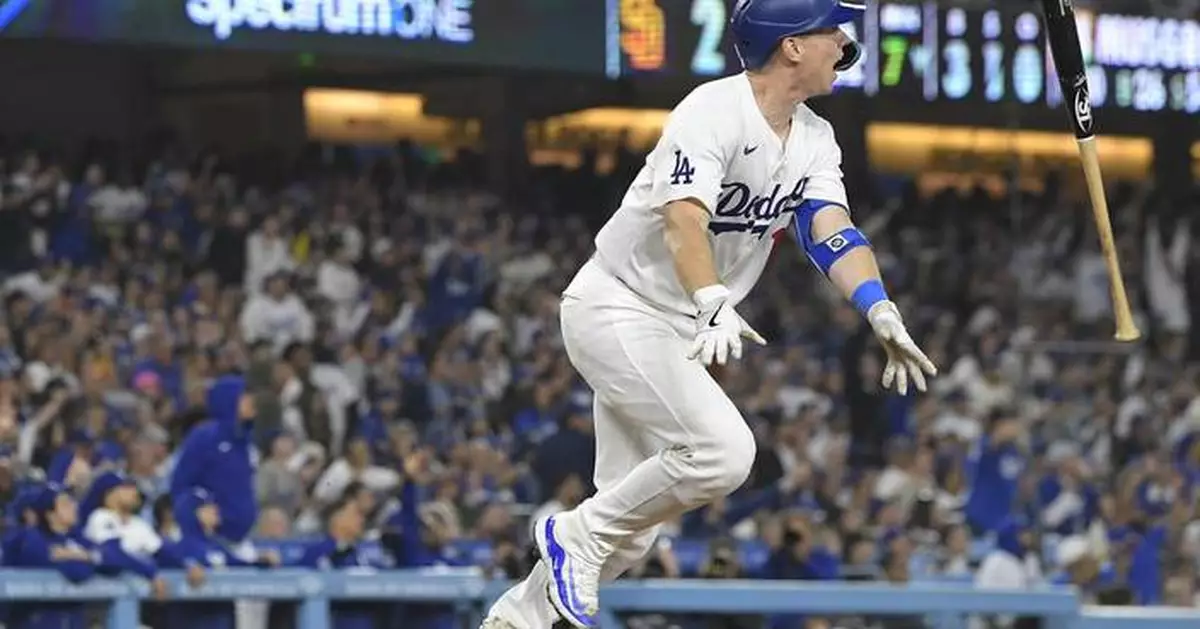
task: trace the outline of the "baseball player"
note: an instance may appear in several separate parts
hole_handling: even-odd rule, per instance
[[[700,85],[672,111],[661,137],[615,213],[595,238],[596,252],[564,291],[560,314],[565,347],[571,361],[594,391],[597,493],[576,508],[537,520],[533,530],[541,559],[529,576],[495,603],[483,625],[489,629],[546,629],[561,619],[578,628],[595,627],[600,582],[616,578],[651,549],[661,523],[732,492],[746,480],[756,455],[755,439],[738,410],[706,368],[741,358],[744,338],[763,345],[765,341],[735,310],[760,277],[778,233],[789,229],[810,260],[868,320],[888,356],[881,383],[905,394],[911,385],[922,392],[936,368],[912,340],[894,303],[888,298],[867,238],[851,222],[840,168],[841,152],[830,125],[804,105],[805,99],[830,93],[838,71],[852,67],[861,49],[839,26],[860,17],[866,7],[858,0],[741,0],[732,12],[731,27],[745,72]]]

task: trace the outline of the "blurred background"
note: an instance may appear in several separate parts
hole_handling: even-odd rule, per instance
[[[141,490],[144,519],[163,533],[178,446],[210,414],[205,397],[215,377],[241,373],[257,405],[253,426],[254,545],[292,563],[327,535],[352,541],[370,564],[385,567],[452,565],[518,579],[529,564],[527,523],[535,513],[571,507],[591,492],[591,399],[563,354],[557,321],[558,293],[591,251],[591,236],[614,210],[674,103],[701,81],[740,70],[725,32],[732,0],[439,0],[247,3],[211,0],[0,0],[0,491],[10,536],[26,524],[15,498],[51,480],[84,497],[105,472],[120,471]],[[838,131],[853,214],[873,241],[892,294],[942,373],[929,394],[900,397],[879,390],[880,353],[857,314],[828,291],[794,244],[783,241],[743,313],[770,341],[721,375],[761,442],[754,475],[729,499],[680,519],[630,577],[989,582],[988,559],[1016,556],[1030,581],[1075,583],[1091,601],[1196,607],[1200,558],[1200,273],[1200,13],[1195,0],[1082,2],[1077,7],[1122,267],[1145,338],[1137,344],[1113,344],[1107,278],[1036,2],[872,2],[853,32],[868,52],[830,97],[811,103]],[[922,626],[920,619],[696,618],[638,615],[629,626]],[[361,521],[338,519],[349,503]]]

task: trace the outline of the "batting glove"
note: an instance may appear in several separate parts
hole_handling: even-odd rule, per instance
[[[766,344],[765,339],[748,324],[728,303],[730,292],[725,286],[715,285],[695,291],[694,299],[700,309],[697,318],[697,330],[689,359],[699,359],[703,365],[711,365],[714,361],[719,365],[724,365],[731,356],[735,361],[741,358],[743,349],[742,336],[762,345]]]
[[[891,301],[885,299],[871,307],[867,314],[867,318],[876,336],[883,346],[887,355],[887,363],[882,375],[881,383],[884,388],[891,388],[894,382],[896,391],[902,395],[907,394],[910,379],[921,393],[927,390],[926,376],[936,376],[937,368],[912,339],[895,304]]]

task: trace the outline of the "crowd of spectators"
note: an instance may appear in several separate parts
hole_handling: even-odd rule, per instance
[[[230,162],[214,154],[163,149],[141,161],[99,145],[54,154],[22,145],[0,149],[0,503],[5,504],[4,566],[80,565],[73,577],[128,570],[154,579],[158,568],[183,567],[195,583],[219,565],[397,566],[472,565],[497,576],[520,577],[529,563],[526,525],[533,513],[572,507],[591,490],[590,396],[562,352],[557,320],[558,292],[591,252],[591,237],[630,179],[638,160],[624,154],[611,174],[541,168],[521,194],[504,198],[481,187],[473,155],[446,161],[407,144],[379,153],[316,148],[295,162]],[[751,480],[730,498],[682,518],[631,576],[883,580],[974,579],[982,588],[1071,581],[1099,601],[1195,606],[1200,558],[1200,327],[1190,324],[1200,302],[1200,216],[1195,198],[1131,186],[1112,194],[1126,271],[1148,340],[1128,347],[1102,342],[1111,331],[1104,264],[1072,187],[1050,175],[1042,188],[995,198],[978,189],[946,189],[931,195],[889,180],[852,210],[874,243],[889,286],[919,340],[943,371],[929,394],[900,397],[879,390],[880,356],[865,325],[825,287],[793,245],[783,240],[743,315],[771,341],[719,375],[758,436],[760,449]],[[170,622],[183,626],[207,613],[202,608]],[[629,622],[649,627],[666,619],[642,616]],[[146,530],[130,534],[129,517]]]

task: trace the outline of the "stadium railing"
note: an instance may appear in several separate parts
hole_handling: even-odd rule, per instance
[[[1200,610],[1161,608],[1098,608],[1081,606],[1073,590],[1054,588],[1026,591],[980,591],[969,586],[923,584],[904,586],[863,584],[762,581],[622,581],[605,587],[601,624],[604,629],[621,627],[616,613],[639,612],[721,614],[914,615],[926,617],[935,628],[962,627],[965,616],[973,614],[998,614],[1041,617],[1044,629],[1194,629],[1200,626]],[[202,588],[191,589],[180,573],[165,573],[173,600],[229,600],[244,598],[290,601],[297,603],[297,629],[326,629],[331,626],[330,605],[331,601],[362,600],[440,602],[452,607],[472,623],[477,623],[482,609],[504,590],[505,584],[473,574],[438,571],[316,571],[283,569],[268,571],[244,570],[213,571]],[[109,628],[138,627],[139,603],[150,596],[149,584],[142,580],[97,579],[75,586],[51,571],[0,570],[0,601],[93,601],[109,603]]]

